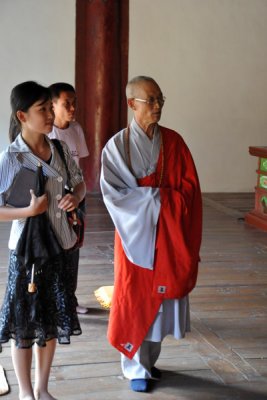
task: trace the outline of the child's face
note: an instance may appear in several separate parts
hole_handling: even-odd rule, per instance
[[[56,119],[60,119],[63,122],[69,122],[74,120],[75,118],[76,104],[76,97],[75,93],[71,92],[67,91],[69,92],[61,92],[59,98],[54,100],[53,101],[53,107]]]

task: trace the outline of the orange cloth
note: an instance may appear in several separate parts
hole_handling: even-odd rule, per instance
[[[161,206],[157,229],[154,270],[145,269],[130,262],[125,255],[119,235],[115,232],[115,277],[113,297],[108,329],[108,338],[111,344],[128,357],[132,358],[144,339],[155,318],[163,299],[174,299],[181,298],[188,294],[195,286],[197,277],[202,226],[202,205],[200,188],[196,171],[190,152],[180,135],[173,131],[166,128],[160,127],[162,134],[163,144],[155,173],[144,178],[138,180],[139,185],[157,187],[157,182],[161,182],[160,190]]]

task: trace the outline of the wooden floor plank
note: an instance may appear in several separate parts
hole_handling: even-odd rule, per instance
[[[119,353],[108,344],[106,337],[109,312],[101,308],[94,295],[94,290],[103,285],[111,285],[113,281],[113,244],[114,228],[100,196],[94,195],[87,196],[87,223],[84,247],[81,251],[77,294],[80,304],[89,307],[89,313],[80,317],[83,334],[72,338],[71,346],[58,346],[51,371],[50,390],[59,400],[139,400],[143,397],[147,400],[267,400],[267,233],[245,224],[243,214],[253,208],[254,195],[250,193],[210,193],[204,195],[204,217],[203,240],[201,251],[201,261],[197,286],[190,296],[191,320],[191,331],[181,342],[169,337],[164,340],[160,357],[157,366],[164,372],[161,381],[155,384],[150,393],[141,395],[130,390],[128,381],[122,377]],[[8,259],[7,243],[10,223],[0,223],[0,297],[4,296]],[[10,344],[5,344],[0,355],[0,362],[4,367],[11,392],[2,399],[13,400],[18,399],[18,388],[10,356]]]

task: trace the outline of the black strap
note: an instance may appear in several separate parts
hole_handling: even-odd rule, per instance
[[[63,148],[60,142],[60,140],[56,139],[51,139],[57,150],[64,164],[66,170],[67,176],[67,190],[71,192],[73,192],[73,188],[71,185],[71,179],[66,160]],[[84,197],[79,204],[78,208],[85,214],[85,197]]]
[[[64,164],[66,170],[67,176],[67,184],[69,189],[71,189],[71,185],[70,183],[71,181],[70,172],[69,172],[66,160],[63,148],[60,142],[60,140],[56,139],[52,139],[52,141],[56,148],[60,156],[60,157]]]

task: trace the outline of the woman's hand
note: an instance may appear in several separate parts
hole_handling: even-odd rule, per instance
[[[59,208],[65,211],[69,211],[68,212],[72,211],[76,208],[77,208],[79,204],[79,200],[77,196],[71,193],[68,193],[61,199],[58,205]]]
[[[61,199],[58,204],[58,207],[63,210],[68,212],[72,211],[76,208],[77,208],[79,204],[84,198],[86,193],[86,189],[84,181],[82,181],[74,187],[74,191],[65,195]]]
[[[39,197],[36,197],[33,190],[30,190],[31,196],[31,198],[30,205],[26,207],[21,207],[21,208],[5,206],[0,206],[0,221],[9,221],[17,219],[22,219],[34,216],[41,214],[47,210],[48,208],[48,202],[47,195],[45,194]]]
[[[45,194],[39,197],[36,197],[33,190],[30,190],[31,196],[31,201],[29,206],[28,207],[30,214],[29,216],[35,216],[44,213],[48,208],[48,202],[47,195]]]

